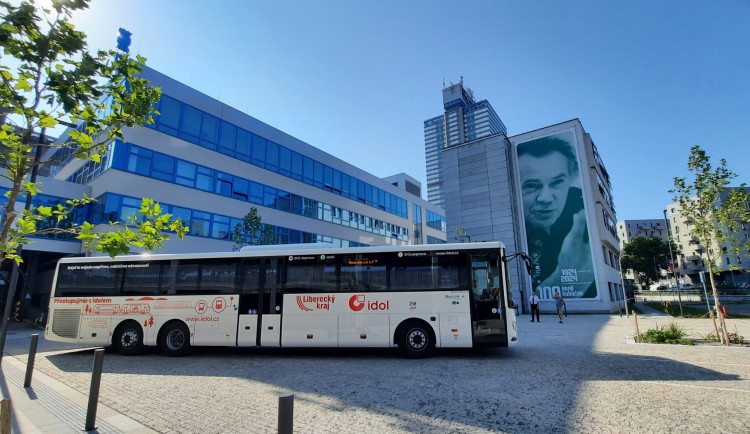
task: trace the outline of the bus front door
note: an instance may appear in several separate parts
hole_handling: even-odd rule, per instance
[[[503,289],[499,267],[499,255],[492,254],[471,255],[472,271],[472,295],[474,312],[472,322],[473,342],[475,346],[496,346],[503,345],[507,338],[503,315],[501,290]]]

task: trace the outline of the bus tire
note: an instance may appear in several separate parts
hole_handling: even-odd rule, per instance
[[[397,336],[397,343],[399,348],[404,355],[410,358],[418,359],[428,357],[432,352],[435,345],[435,339],[429,326],[424,321],[418,320],[409,320],[400,326]]]
[[[130,320],[122,323],[116,328],[113,337],[113,346],[118,353],[124,356],[132,356],[141,354],[144,348],[144,344],[143,340],[144,336],[143,330],[140,324],[135,321]]]
[[[184,356],[190,352],[190,333],[188,328],[182,321],[175,321],[165,325],[160,334],[159,339],[159,347],[164,355],[172,357]]]

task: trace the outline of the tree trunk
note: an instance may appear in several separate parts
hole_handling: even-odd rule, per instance
[[[722,311],[715,282],[713,271],[711,270],[709,273],[713,293],[715,301],[715,304],[723,332],[720,338],[723,339],[725,344],[728,345],[730,344],[729,340],[728,331],[726,325],[725,318]]]

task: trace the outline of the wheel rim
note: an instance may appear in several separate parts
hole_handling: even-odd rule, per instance
[[[413,350],[419,351],[422,350],[426,347],[428,340],[426,333],[420,329],[413,329],[408,332],[407,338],[407,343],[409,347]]]
[[[127,349],[134,348],[137,344],[139,339],[139,335],[134,329],[129,329],[124,331],[121,337],[120,341],[123,348]]]
[[[169,349],[174,351],[182,349],[185,343],[185,334],[180,330],[176,329],[169,332],[166,337],[166,345]]]

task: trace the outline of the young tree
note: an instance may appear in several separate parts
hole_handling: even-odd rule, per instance
[[[741,249],[749,249],[749,242],[740,242],[737,237],[738,229],[741,224],[750,222],[750,195],[742,183],[739,188],[729,187],[729,182],[738,176],[726,167],[726,159],[721,159],[716,169],[711,165],[709,156],[698,146],[692,146],[687,168],[693,173],[693,180],[689,183],[686,178],[674,177],[674,189],[668,191],[674,195],[674,200],[679,203],[680,213],[684,219],[684,223],[690,227],[691,233],[704,247],[704,258],[710,272],[709,274],[715,302],[724,333],[725,342],[729,343],[726,325],[719,301],[714,274],[721,272],[716,263],[722,254],[739,254]]]
[[[658,238],[646,237],[636,237],[629,243],[625,244],[621,253],[621,264],[623,269],[632,271],[644,284],[646,288],[650,287],[651,282],[659,279],[660,270],[668,270],[668,264],[667,260],[670,256],[669,243]]]
[[[154,111],[153,104],[159,100],[161,92],[138,75],[146,59],[139,56],[132,60],[125,51],[89,51],[84,33],[77,30],[70,21],[73,12],[87,8],[89,0],[52,0],[49,8],[25,0],[18,5],[0,1],[0,46],[0,113],[4,120],[0,134],[0,175],[8,186],[0,226],[0,264],[6,260],[21,261],[19,246],[30,242],[29,236],[56,233],[70,233],[83,241],[87,248],[92,247],[111,256],[128,253],[132,245],[149,250],[160,247],[169,237],[163,231],[174,231],[180,239],[188,229],[168,214],[162,214],[158,203],[143,199],[140,218],[125,222],[113,222],[113,231],[101,233],[90,223],[76,224],[67,219],[73,209],[92,200],[86,197],[68,201],[55,207],[31,206],[32,197],[41,191],[41,183],[36,181],[37,166],[53,163],[71,153],[77,158],[98,162],[114,139],[122,138],[122,128],[143,125]],[[79,126],[64,140],[49,144],[45,137],[46,131],[61,124]],[[22,211],[16,210],[25,197],[26,206]]]
[[[262,223],[261,218],[256,207],[251,207],[250,211],[244,216],[242,222],[237,224],[233,230],[232,239],[234,241],[233,250],[236,251],[240,250],[242,247],[250,245],[270,245],[276,243],[273,227]]]

